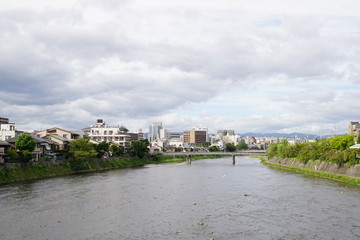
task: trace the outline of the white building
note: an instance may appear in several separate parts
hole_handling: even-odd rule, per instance
[[[223,136],[222,139],[225,144],[227,143],[231,143],[235,145],[237,145],[241,140],[241,138],[239,136],[235,135],[225,135],[227,136]]]
[[[12,138],[16,136],[16,132],[15,125],[14,123],[9,123],[8,119],[4,118],[1,118],[0,125],[0,140],[3,141],[7,140],[8,139]]]
[[[127,129],[123,126],[110,126],[106,124],[105,123],[102,119],[98,119],[96,124],[95,124],[91,126],[86,131],[91,140],[99,143],[100,142],[104,141],[106,142],[118,144],[119,146],[126,147],[130,147],[130,141],[131,137],[128,133],[128,129]]]
[[[148,137],[149,142],[151,142],[156,140],[160,138],[160,130],[163,129],[162,122],[153,122],[152,125],[149,126],[149,130]]]
[[[178,138],[171,138],[170,140],[169,138],[168,145],[172,147],[179,148],[187,147],[188,146],[187,142],[186,145],[183,140],[184,139]]]
[[[169,133],[167,129],[160,129],[160,134],[159,135],[160,139],[169,139],[170,137]]]

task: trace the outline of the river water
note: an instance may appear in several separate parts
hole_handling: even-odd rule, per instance
[[[360,239],[360,188],[328,180],[271,168],[263,165],[256,159],[238,158],[234,167],[231,158],[223,158],[193,161],[191,165],[162,165],[69,176],[29,182],[4,185],[0,185],[0,240],[25,239],[55,239],[210,239]]]

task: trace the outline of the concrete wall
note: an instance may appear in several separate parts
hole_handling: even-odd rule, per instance
[[[306,164],[303,163],[298,160],[294,159],[283,159],[274,157],[274,158],[268,160],[269,162],[277,164],[285,165],[293,167],[310,169],[315,171],[324,172],[343,175],[351,177],[359,177],[360,179],[360,165],[349,165],[345,164],[339,167],[336,163],[325,162],[315,161],[311,161],[311,160]]]

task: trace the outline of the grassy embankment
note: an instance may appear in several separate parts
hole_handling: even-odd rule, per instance
[[[20,168],[2,169],[0,171],[0,183],[8,183],[12,182],[28,180],[41,179],[58,176],[74,174],[74,173],[85,172],[99,171],[123,168],[138,167],[148,164],[170,163],[175,162],[181,162],[185,161],[185,156],[180,156],[176,157],[159,155],[155,159],[143,158],[145,159],[133,158],[123,158],[108,160],[102,160],[98,159],[96,160],[88,161],[84,169],[75,169],[70,162],[68,162],[61,164],[49,166],[41,165],[32,166],[28,166]],[[219,158],[219,156],[192,156],[192,160],[212,158]]]
[[[324,178],[341,182],[347,183],[352,185],[356,185],[360,186],[360,179],[337,174],[330,173],[317,171],[305,168],[299,168],[286,165],[284,165],[268,162],[264,157],[260,157],[261,161],[264,165],[270,166],[276,168],[287,170],[294,172],[306,174],[322,178]]]
[[[124,158],[120,159],[115,159],[106,161],[98,160],[88,161],[86,168],[80,169],[74,168],[70,162],[67,162],[62,164],[47,166],[41,164],[34,166],[18,167],[0,170],[0,183],[6,183],[27,180],[48,178],[50,177],[66,175],[82,172],[98,171],[112,169],[141,166],[144,165],[144,161],[140,159],[134,158]]]

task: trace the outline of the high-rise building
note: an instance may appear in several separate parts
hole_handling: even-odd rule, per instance
[[[169,139],[169,131],[168,133],[167,129],[160,129],[160,139]]]
[[[184,142],[188,143],[197,144],[202,144],[206,142],[207,140],[207,132],[205,131],[192,130],[190,131],[185,131],[183,137],[184,135]]]
[[[217,133],[223,136],[231,136],[235,135],[235,131],[233,130],[218,130]]]
[[[209,142],[208,129],[208,128],[200,126],[199,126],[195,128],[193,128],[193,130],[198,131],[205,131],[205,138],[206,138],[205,142]]]
[[[149,126],[149,129],[148,140],[151,142],[155,140],[160,138],[160,131],[162,128],[162,122],[153,122],[152,125]]]

